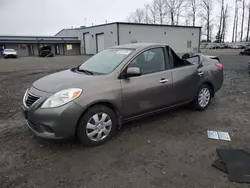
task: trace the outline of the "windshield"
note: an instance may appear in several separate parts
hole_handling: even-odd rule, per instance
[[[106,74],[104,75],[111,73],[125,58],[129,56],[133,50],[129,49],[107,49],[97,54],[82,64],[78,69],[80,71],[86,71],[91,72],[94,74]]]
[[[15,50],[11,49],[6,49],[3,51],[8,52],[15,52]]]

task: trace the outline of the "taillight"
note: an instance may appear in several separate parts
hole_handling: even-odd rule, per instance
[[[223,65],[219,63],[216,63],[216,65],[219,69],[223,69]]]

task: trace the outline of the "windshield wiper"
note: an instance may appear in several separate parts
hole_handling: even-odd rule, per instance
[[[90,75],[94,75],[94,73],[88,70],[82,69],[77,68],[78,73],[79,72],[82,72],[87,74]]]

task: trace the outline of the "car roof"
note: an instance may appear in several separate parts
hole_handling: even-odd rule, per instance
[[[131,43],[133,44],[128,44],[116,46],[112,47],[112,49],[138,49],[150,47],[159,46],[168,46],[168,45],[160,43]]]

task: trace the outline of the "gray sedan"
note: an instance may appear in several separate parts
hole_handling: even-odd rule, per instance
[[[150,115],[182,105],[191,103],[196,110],[205,110],[209,105],[216,92],[220,89],[223,83],[223,65],[218,60],[198,54],[182,59],[168,46],[163,44],[138,44],[140,43],[117,46],[107,49],[99,53],[77,67],[47,76],[36,81],[25,93],[22,107],[24,116],[27,121],[28,128],[35,133],[39,137],[51,139],[65,139],[77,137],[85,146],[95,146],[103,143],[112,137],[117,129],[119,129],[123,123]]]

